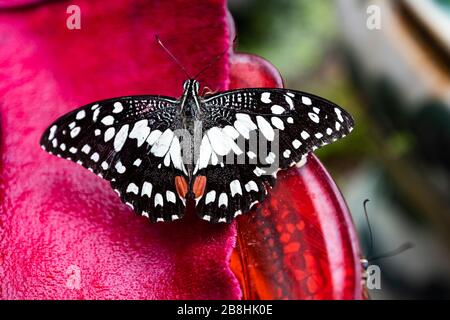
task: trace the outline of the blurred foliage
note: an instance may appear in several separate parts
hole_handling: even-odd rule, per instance
[[[260,55],[268,60],[278,68],[286,80],[297,77],[299,73],[303,73],[318,65],[322,59],[323,49],[335,36],[335,17],[333,11],[334,5],[331,0],[298,1],[286,0],[268,0],[264,1],[248,0],[229,0],[229,7],[235,20],[237,28],[239,51],[254,53]]]
[[[450,0],[434,0],[434,2],[441,6],[443,8],[450,14]]]

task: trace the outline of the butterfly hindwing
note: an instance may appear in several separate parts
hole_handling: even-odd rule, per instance
[[[200,148],[200,153],[195,174],[206,175],[207,182],[203,198],[198,201],[198,215],[212,221],[231,221],[236,214],[245,213],[256,203],[264,200],[268,188],[273,186],[277,171],[301,164],[309,152],[343,137],[353,129],[353,120],[349,114],[337,105],[319,97],[297,91],[281,89],[265,89],[260,88],[228,91],[203,100],[201,105],[203,118],[202,125],[205,133]],[[224,206],[225,195],[219,200],[219,194],[225,194],[229,202]],[[235,193],[239,183],[243,195]]]
[[[41,138],[41,146],[50,153],[76,162],[111,182],[112,187],[118,192],[122,200],[138,213],[149,217],[151,221],[172,220],[184,215],[184,205],[177,195],[174,182],[176,176],[184,175],[178,138],[173,134],[178,125],[175,114],[178,107],[176,100],[157,96],[135,96],[106,100],[90,104],[71,112],[55,121],[46,131]]]

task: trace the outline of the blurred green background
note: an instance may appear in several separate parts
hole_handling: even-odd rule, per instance
[[[391,252],[406,242],[414,243],[414,248],[397,255],[371,262],[380,266],[382,272],[381,289],[368,290],[372,299],[385,299],[450,298],[450,0],[400,0],[396,1],[330,0],[229,0],[229,7],[237,28],[239,52],[255,53],[267,59],[279,69],[287,87],[317,94],[341,105],[353,115],[356,121],[356,128],[350,136],[317,152],[319,157],[334,177],[346,198],[362,241],[364,254],[369,257]],[[372,253],[368,226],[363,211],[364,199],[371,199],[368,208],[374,240]]]

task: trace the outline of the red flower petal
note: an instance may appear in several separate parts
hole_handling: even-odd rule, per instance
[[[345,203],[334,182],[315,156],[309,155],[306,165],[299,169],[294,168],[279,173],[276,187],[270,192],[270,196],[256,211],[238,218],[238,237],[237,246],[232,255],[231,266],[240,282],[244,299],[362,299],[361,270],[357,238],[351,218]],[[282,80],[278,72],[267,61],[255,56],[244,54],[234,54],[231,58],[231,88],[254,87],[282,87]]]
[[[80,105],[93,101],[114,96],[151,93],[178,96],[185,76],[154,41],[154,33],[158,34],[191,73],[199,70],[204,64],[229,46],[225,1],[136,1],[132,4],[119,0],[105,2],[81,1],[81,30],[68,30],[65,23],[67,2],[43,3],[24,10],[0,11],[0,64],[1,166],[0,187],[2,201],[0,232],[0,297],[4,299],[26,299],[185,298],[207,298],[224,299],[239,298],[240,292],[235,278],[227,266],[235,238],[235,226],[213,225],[191,216],[175,223],[151,225],[124,206],[107,183],[73,163],[48,155],[39,148],[39,138],[45,127],[59,116]],[[201,79],[211,87],[224,89],[228,80],[227,58],[213,66]]]

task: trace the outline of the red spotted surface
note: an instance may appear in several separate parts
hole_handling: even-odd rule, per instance
[[[306,165],[299,169],[295,168],[280,172],[275,188],[271,191],[268,199],[264,201],[258,209],[237,219],[237,245],[232,255],[231,266],[240,282],[244,299],[362,299],[361,273],[358,242],[350,214],[338,189],[330,176],[314,155],[309,155]],[[256,56],[244,54],[234,54],[231,58],[231,88],[252,87],[283,87],[282,80],[278,72],[266,61]]]

